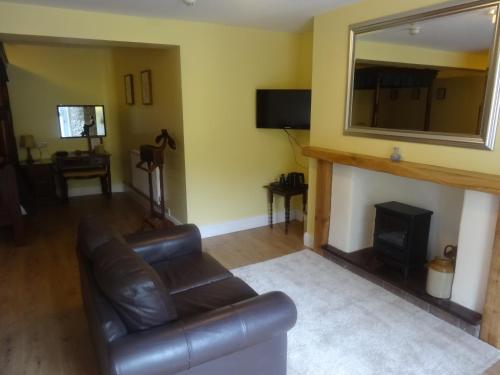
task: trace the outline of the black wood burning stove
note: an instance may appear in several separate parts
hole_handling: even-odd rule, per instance
[[[388,265],[400,268],[404,273],[405,280],[406,279],[410,268],[424,265],[426,261],[426,257],[431,216],[434,212],[400,203],[394,201],[375,205],[376,209],[376,215],[373,247],[374,251],[378,258]]]

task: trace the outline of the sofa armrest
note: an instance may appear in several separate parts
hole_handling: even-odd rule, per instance
[[[173,259],[180,256],[196,253],[202,251],[201,236],[197,227],[191,223],[170,228],[153,230],[153,231],[138,233],[126,236],[125,239],[132,249],[142,257],[149,263],[154,263]]]
[[[297,316],[297,310],[292,300],[285,294],[281,292],[271,292],[259,296],[194,317],[194,318],[123,337],[113,342],[110,348],[110,362],[112,369],[111,373],[118,375],[130,375],[134,374],[149,375],[167,375],[176,373],[241,350],[270,339],[277,335],[285,333],[294,326]]]

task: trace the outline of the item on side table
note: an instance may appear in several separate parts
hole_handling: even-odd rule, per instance
[[[282,185],[286,185],[286,178],[285,174],[281,174],[279,180],[279,184]]]
[[[290,187],[299,187],[305,184],[305,178],[303,173],[296,172],[292,172],[287,175],[286,180],[286,185]]]
[[[122,239],[95,217],[87,217],[80,222],[77,239],[77,249],[84,306],[102,375],[114,374],[129,375],[166,374],[245,375],[262,374],[285,375],[287,368],[287,332],[295,325],[297,314],[295,303],[283,292],[272,292],[260,295],[202,250],[201,235],[195,225],[183,225],[134,234]]]
[[[24,135],[20,136],[20,146],[21,148],[25,148],[27,153],[27,157],[26,162],[31,165],[34,161],[34,160],[31,153],[31,149],[36,148],[36,144],[33,135]]]

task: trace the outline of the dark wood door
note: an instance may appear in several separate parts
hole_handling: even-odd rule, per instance
[[[17,180],[18,158],[15,138],[14,133],[7,86],[8,79],[6,66],[7,60],[2,44],[0,42],[0,225],[7,225],[12,227],[15,239],[17,243],[22,243],[23,237],[23,227],[20,202],[19,197],[19,186]]]
[[[7,85],[8,79],[6,65],[7,61],[2,44],[0,42],[0,158],[4,163],[7,162],[17,165],[18,163],[18,157],[15,137],[14,134],[12,118]]]

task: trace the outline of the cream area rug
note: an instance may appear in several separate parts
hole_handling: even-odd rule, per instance
[[[304,250],[293,254],[232,270],[235,275],[243,279],[259,293],[280,290],[289,295],[297,305],[298,313],[297,325],[288,334],[288,375],[387,375],[391,374],[440,375],[468,375],[481,374],[500,359],[500,351],[379,287],[309,250]]]

